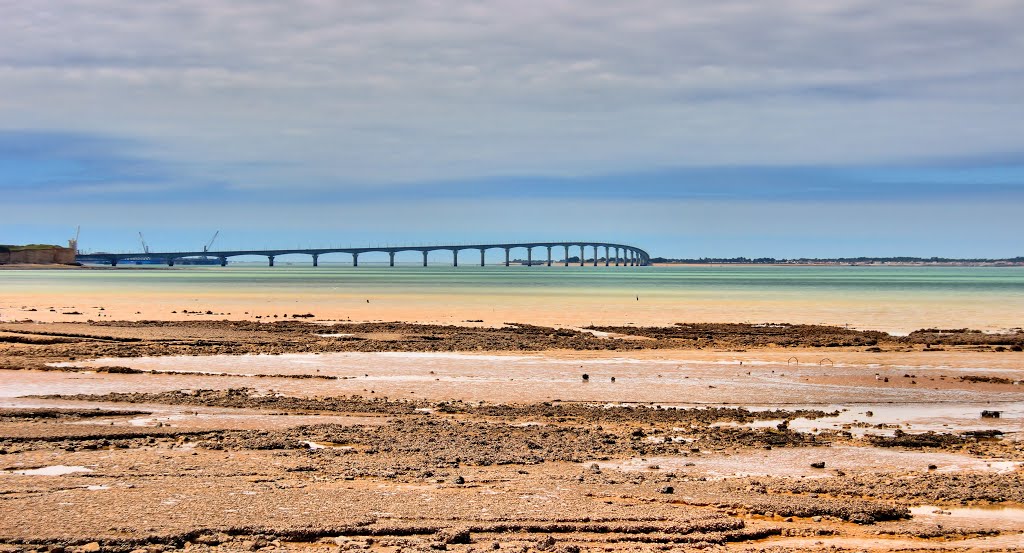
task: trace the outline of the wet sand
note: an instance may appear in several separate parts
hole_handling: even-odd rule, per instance
[[[1024,353],[1011,349],[1023,337],[931,332],[902,337],[823,328],[561,329],[535,327],[461,328],[408,325],[357,325],[153,322],[125,324],[0,324],[0,549],[69,551],[441,550],[469,551],[826,550],[986,551],[1024,549]],[[982,411],[999,411],[1000,418],[981,418]]]

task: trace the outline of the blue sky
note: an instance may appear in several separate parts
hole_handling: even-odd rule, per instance
[[[1024,36],[1024,4],[999,0],[903,2],[865,0],[807,1],[712,0],[424,2],[100,1],[0,2],[0,160],[0,243],[63,242],[80,225],[85,250],[134,250],[142,230],[157,249],[196,248],[220,228],[223,248],[533,240],[590,239],[634,243],[662,256],[826,256],[861,255],[1018,256],[1024,231]]]

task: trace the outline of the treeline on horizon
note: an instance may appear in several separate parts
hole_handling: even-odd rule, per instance
[[[798,263],[1001,263],[1024,263],[1024,257],[1020,256],[1011,258],[973,258],[917,257],[901,256],[899,257],[850,257],[828,258],[795,258],[791,259],[767,257],[751,258],[744,257],[722,258],[676,258],[654,257],[650,260],[653,263],[718,264],[775,264]]]

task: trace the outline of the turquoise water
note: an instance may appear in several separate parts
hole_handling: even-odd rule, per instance
[[[312,312],[319,317],[359,320],[418,320],[444,322],[484,319],[487,324],[513,321],[551,324],[666,323],[687,321],[794,322],[840,324],[902,332],[929,326],[966,326],[991,330],[1024,326],[1024,267],[758,266],[586,267],[452,267],[322,266],[314,269],[306,263],[273,267],[242,264],[226,267],[128,268],[123,269],[0,271],[0,314],[8,319],[22,316],[21,307],[35,307],[34,319],[59,318],[61,308],[91,309],[103,305],[106,317],[123,318],[174,318],[171,311],[210,309],[234,317]]]

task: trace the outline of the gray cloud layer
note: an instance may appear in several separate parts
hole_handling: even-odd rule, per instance
[[[719,0],[403,2],[249,1],[206,0],[133,2],[113,0],[31,2],[0,0],[0,122],[9,129],[50,129],[129,136],[147,145],[141,154],[177,164],[182,175],[244,187],[360,185],[512,174],[578,175],[684,165],[873,163],[968,154],[1024,151],[1024,55],[1024,3],[1011,0],[938,1],[842,0]]]

